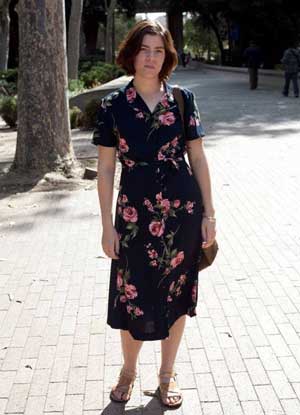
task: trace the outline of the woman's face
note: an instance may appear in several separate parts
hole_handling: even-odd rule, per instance
[[[160,35],[152,35],[146,34],[143,38],[140,50],[136,56],[134,62],[135,74],[148,79],[157,78],[160,72],[164,62],[165,58],[165,49],[163,40]]]

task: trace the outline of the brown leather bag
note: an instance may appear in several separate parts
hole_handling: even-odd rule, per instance
[[[198,270],[200,271],[206,268],[212,264],[217,254],[219,248],[216,240],[214,240],[213,244],[207,248],[201,248],[201,252],[200,261],[198,266]],[[184,102],[181,90],[179,87],[174,87],[173,90],[173,94],[176,101],[178,105],[182,121],[184,138],[186,136],[184,118]]]

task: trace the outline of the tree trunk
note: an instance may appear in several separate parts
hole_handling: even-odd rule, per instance
[[[83,0],[72,0],[71,15],[70,15],[68,35],[68,79],[78,79],[78,71],[80,48],[80,36],[81,20],[83,4]]]
[[[18,129],[16,153],[12,169],[31,171],[43,173],[55,170],[69,173],[74,166],[75,160],[71,140],[67,93],[66,43],[65,24],[64,0],[23,0],[18,3],[20,50],[18,86]]]
[[[0,0],[0,70],[7,70],[8,59],[9,51],[9,27],[10,23],[9,12],[9,0]]]
[[[110,4],[111,5],[107,6],[107,0],[105,2],[105,3],[107,15],[106,32],[105,45],[105,61],[108,63],[113,63],[113,52],[112,54],[113,49],[112,45],[112,41],[113,35],[112,37],[113,28],[114,10],[116,6],[117,0],[110,0]]]
[[[184,47],[183,30],[183,19],[182,12],[183,11],[180,10],[176,11],[168,11],[167,14],[167,20],[168,28],[171,34],[174,41],[174,45],[176,49],[179,53],[183,51]]]
[[[225,56],[223,44],[217,25],[211,15],[207,14],[206,17],[206,18],[209,23],[211,27],[215,33],[217,40],[218,45],[220,50],[221,56],[221,64],[224,65],[225,63]]]

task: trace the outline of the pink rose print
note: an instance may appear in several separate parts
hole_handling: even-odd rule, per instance
[[[192,300],[195,304],[196,303],[197,293],[197,285],[195,284],[192,289]]]
[[[148,254],[151,259],[157,258],[158,256],[158,254],[156,250],[152,249],[148,251]]]
[[[168,302],[172,302],[172,297],[169,295],[168,294],[167,301]]]
[[[134,285],[130,284],[126,284],[125,287],[125,294],[127,298],[128,299],[132,299],[136,298],[138,294],[137,293],[136,287]]]
[[[189,121],[189,126],[198,126],[200,125],[199,120],[192,115],[191,114]]]
[[[160,115],[158,118],[162,125],[168,126],[172,125],[175,121],[175,117],[173,113],[169,111],[164,114]]]
[[[174,208],[178,208],[179,207],[181,202],[179,202],[181,201],[177,199],[175,200],[174,200],[173,204]]]
[[[150,212],[154,212],[153,206],[149,199],[145,198],[144,200],[144,204],[148,209]]]
[[[172,268],[175,268],[176,267],[183,261],[184,257],[184,253],[185,252],[181,251],[176,255],[176,257],[171,260],[171,264],[170,262]]]
[[[120,138],[119,141],[119,148],[122,153],[124,153],[128,152],[129,148],[125,139],[124,138]]]
[[[149,229],[152,235],[155,236],[160,237],[164,232],[165,226],[163,220],[162,222],[156,221],[152,221],[149,226]]]
[[[171,142],[172,146],[176,147],[178,143],[178,137],[175,137]]]
[[[121,295],[120,297],[120,301],[123,303],[127,302],[127,299],[125,295]]]
[[[122,203],[127,203],[128,201],[128,199],[126,195],[124,193],[122,196]]]
[[[167,199],[163,199],[160,204],[161,204],[162,208],[163,207],[162,211],[165,213],[167,213],[170,209],[170,201]]]
[[[156,267],[158,264],[156,260],[152,260],[151,262],[150,260],[150,266]]]
[[[162,192],[161,192],[157,194],[156,193],[156,198],[157,202],[161,202],[162,200]]]
[[[136,316],[140,316],[144,314],[144,312],[138,307],[136,307],[134,311],[134,312]]]
[[[137,210],[133,207],[125,207],[123,211],[123,219],[127,222],[137,222],[138,218]]]
[[[133,306],[129,305],[128,304],[126,308],[128,313],[131,313],[132,309],[133,311]]]
[[[168,100],[166,94],[164,94],[161,100],[161,105],[162,103],[163,107],[168,108],[169,106]]]
[[[136,96],[136,92],[135,88],[129,88],[128,90],[127,88],[126,95],[127,99],[129,103],[131,103],[135,100]]]
[[[168,275],[171,271],[171,269],[170,268],[166,268],[164,272],[164,275]]]
[[[193,212],[194,202],[188,201],[187,201],[185,205],[185,207],[188,213],[192,214]]]
[[[129,167],[133,167],[135,164],[135,162],[134,161],[129,159],[125,159],[124,161],[127,166]]]
[[[144,114],[142,112],[138,112],[136,115],[136,118],[141,119],[145,118],[144,117]]]
[[[166,157],[163,155],[161,151],[159,151],[158,156],[158,160],[165,160]]]

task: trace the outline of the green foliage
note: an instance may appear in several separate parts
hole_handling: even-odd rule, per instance
[[[0,71],[0,94],[14,96],[12,95],[16,95],[17,91],[17,87],[18,71],[17,69],[9,69],[5,71]]]
[[[0,71],[0,80],[5,80],[9,83],[17,83],[18,75],[18,69],[16,68],[12,69],[9,69],[4,71]]]
[[[94,66],[90,66],[90,69],[86,72],[82,69],[80,73],[79,78],[83,83],[86,88],[92,88],[107,82],[120,76],[124,75],[124,71],[115,65],[103,63]],[[88,67],[88,63],[86,63],[85,67]]]
[[[193,18],[186,21],[184,28],[184,36],[185,50],[186,52],[190,51],[193,55],[197,55],[198,57],[203,58],[209,61],[217,56],[219,52],[218,47],[217,40],[215,35],[212,30],[204,26],[202,20],[197,17],[198,16],[193,16]]]
[[[133,27],[136,22],[135,18],[129,18],[123,13],[115,13],[115,25],[114,23],[115,31],[115,42],[116,50],[117,50],[121,42],[122,42],[126,35],[129,30]]]
[[[70,123],[71,129],[77,128],[81,126],[82,124],[82,112],[78,107],[74,106],[75,107],[70,108],[69,112],[70,118]]]
[[[68,88],[70,92],[80,92],[84,90],[84,85],[83,81],[76,79],[69,79],[68,84]]]
[[[85,107],[82,119],[82,123],[83,127],[88,128],[95,128],[97,111],[99,107],[99,100],[92,99]]]
[[[264,68],[271,68],[280,61],[284,49],[289,46],[291,42],[300,37],[300,1],[290,0],[185,0],[185,10],[194,13],[198,13],[202,20],[204,25],[212,29],[215,33],[217,37],[223,63],[227,62],[233,63],[233,57],[236,63],[241,63],[243,51],[248,45],[250,40],[254,40],[262,48],[264,55]],[[232,25],[239,28],[239,35],[237,39],[230,39],[229,29]],[[168,0],[167,4],[175,8],[179,8],[182,3],[180,0]],[[225,55],[229,58],[225,60]]]
[[[0,114],[1,116],[8,126],[12,128],[16,127],[17,121],[17,101],[16,97],[10,96],[3,96],[2,98],[1,96],[0,107]]]

